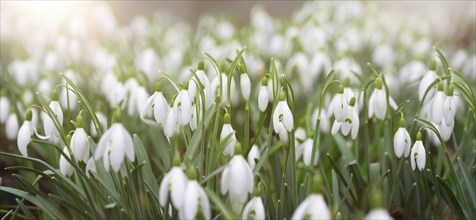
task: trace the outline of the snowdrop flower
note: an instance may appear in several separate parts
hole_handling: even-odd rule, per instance
[[[187,82],[184,87],[179,93],[175,100],[174,105],[175,110],[176,108],[177,118],[178,122],[182,125],[187,125],[190,121],[192,110],[192,103],[189,96],[187,91],[188,87],[188,86]]]
[[[209,79],[204,71],[204,62],[202,61],[200,61],[198,65],[198,69],[196,72],[196,74],[199,80],[202,84],[205,90],[204,92],[205,96],[205,101],[207,109],[213,102],[214,101],[213,96],[211,84]]]
[[[430,64],[430,68],[426,74],[424,75],[419,84],[418,92],[418,96],[420,101],[422,100],[425,92],[432,82],[433,82],[437,79],[437,75],[435,71],[436,69],[436,63],[433,59],[432,62]],[[426,99],[430,100],[433,96],[435,92],[435,88],[431,88],[428,93]]]
[[[430,113],[430,120],[437,124],[440,124],[444,116],[443,112],[444,106],[444,104],[446,97],[445,93],[443,91],[444,87],[442,82],[440,82],[438,86],[438,90],[435,95],[431,104]]]
[[[263,202],[261,198],[262,197],[256,196],[248,202],[245,206],[243,210],[242,218],[243,220],[248,219],[258,220],[265,219],[265,211]]]
[[[386,93],[383,88],[382,85],[382,80],[381,78],[377,78],[375,82],[376,87],[371,95],[369,99],[369,104],[368,108],[369,110],[368,115],[370,119],[373,115],[375,115],[377,119],[384,120],[387,112],[387,108]]]
[[[73,172],[74,171],[72,166],[66,159],[63,155],[64,154],[61,154],[59,164],[60,168],[60,172],[64,175],[67,176],[71,176]],[[64,147],[63,152],[69,159],[71,158],[69,152],[68,148],[66,147]]]
[[[454,124],[455,124],[453,120],[451,124],[448,124],[444,118],[443,118],[440,124],[436,126],[441,136],[444,141],[448,141],[450,139],[452,132],[453,134]],[[440,144],[438,139],[436,138],[435,137],[435,141],[439,143],[436,145],[439,145]]]
[[[262,79],[262,81],[258,96],[258,105],[261,112],[267,111],[266,110],[267,106],[271,95],[270,96],[267,84],[268,86],[268,80],[266,76],[265,75]]]
[[[89,172],[95,173],[97,172],[96,169],[96,165],[93,157],[91,157],[87,162],[85,170],[87,178],[88,177],[90,177],[89,174]]]
[[[103,158],[103,163],[105,168],[108,173],[109,171],[110,164],[115,172],[119,171],[120,167],[124,160],[125,156],[131,161],[135,161],[135,153],[131,135],[129,133],[124,127],[121,123],[121,114],[120,109],[116,109],[115,118],[114,122],[110,128],[106,131],[100,139],[94,157],[95,160],[100,160],[98,159]]]
[[[338,88],[338,93],[336,94],[331,102],[330,107],[331,105],[330,110],[333,114],[337,122],[343,122],[348,111],[347,109],[348,107],[348,103],[344,95],[344,87],[345,86],[341,85]]]
[[[443,104],[443,114],[445,123],[443,123],[447,126],[453,125],[454,123],[454,119],[456,111],[456,100],[453,96],[454,90],[454,86],[452,85],[448,86],[447,95]]]
[[[20,152],[24,157],[28,156],[27,151],[27,145],[30,143],[31,139],[31,135],[33,134],[34,130],[32,123],[32,112],[29,108],[26,113],[26,119],[23,123],[18,132],[17,145]]]
[[[6,122],[10,112],[10,102],[8,98],[2,94],[2,96],[0,98],[0,123],[2,123],[2,124]],[[2,92],[3,94],[3,91]]]
[[[347,113],[345,117],[345,121],[339,123],[336,119],[334,122],[331,133],[334,135],[340,130],[344,136],[347,136],[350,132],[351,134],[352,139],[355,139],[357,136],[360,123],[360,122],[357,111],[354,107],[355,103],[355,97],[352,97],[352,98],[349,105],[347,109]]]
[[[405,127],[405,120],[402,115],[399,122],[399,127],[394,137],[394,150],[395,154],[399,159],[403,155],[404,157],[408,157],[411,147],[411,139],[410,135]]]
[[[365,217],[364,219],[367,220],[393,220],[392,216],[389,214],[387,210],[379,208],[380,209],[375,209],[370,211]]]
[[[293,130],[294,126],[293,116],[291,111],[285,99],[285,95],[283,91],[281,91],[280,94],[280,100],[277,105],[274,111],[273,118],[273,123],[274,131],[280,135],[281,136],[284,132],[287,136],[287,132],[291,132]],[[283,141],[287,142],[287,138]]]
[[[251,168],[241,154],[239,154],[241,150],[241,145],[237,142],[236,147],[237,155],[233,156],[229,163],[223,172],[221,180],[221,191],[224,195],[228,193],[232,207],[235,212],[240,212],[244,203],[246,202],[248,195],[252,193],[254,189],[254,180],[253,173]]]
[[[311,194],[302,202],[301,203],[294,212],[291,218],[292,220],[305,219],[331,219],[331,217],[329,209],[322,195],[318,194]]]
[[[153,95],[148,98],[145,103],[141,111],[141,112],[140,118],[144,120],[148,110],[153,110],[153,113],[155,121],[160,125],[161,124],[165,124],[168,113],[170,109],[169,110],[169,105],[163,94],[161,90],[162,88],[161,83],[157,81],[156,86],[156,90]]]
[[[102,132],[103,131],[107,130],[107,120],[106,116],[102,113],[100,112],[96,112],[95,114],[99,122],[99,126],[102,128]],[[90,127],[90,132],[92,137],[96,137],[98,134],[95,127],[94,123],[91,120]]]
[[[170,102],[170,106],[165,123],[164,134],[169,138],[171,138],[174,134],[176,132],[178,123],[177,108],[173,106],[173,102]]]
[[[45,134],[46,137],[54,142],[56,142],[59,138],[59,132],[55,126],[53,119],[45,112],[42,112],[43,123]],[[54,90],[52,96],[49,106],[49,107],[60,124],[61,126],[63,123],[63,113],[60,105],[58,101],[58,94],[56,90]]]
[[[247,73],[242,71],[242,72],[240,75],[240,85],[242,94],[244,99],[247,101],[249,100],[249,98],[251,90],[251,83],[249,77]]]
[[[128,96],[127,103],[127,112],[129,116],[135,115],[137,113],[141,114],[143,109],[143,107],[147,100],[150,95],[144,87],[140,86],[138,82],[133,78],[130,79],[125,82],[125,85]],[[145,115],[146,115],[150,116],[152,112],[152,109],[148,108],[149,109],[145,110]]]
[[[225,113],[223,121],[224,121],[223,127],[220,136],[220,142],[223,142],[229,136],[230,136],[227,143],[223,153],[226,156],[233,156],[235,152],[234,153],[234,148],[237,142],[236,136],[235,132],[230,123],[231,121],[230,115],[227,113]]]
[[[194,132],[197,128],[197,123],[201,121],[203,116],[202,115],[202,111],[200,107],[200,105],[193,104],[192,107],[192,111],[190,123],[190,127]],[[198,110],[198,114],[197,112]]]
[[[172,205],[177,209],[181,209],[185,199],[185,195],[189,194],[184,194],[187,185],[187,181],[188,181],[187,177],[183,171],[180,167],[175,166],[165,175],[160,185],[159,192],[159,202],[162,207],[166,207],[169,196],[170,195]]]
[[[225,106],[228,105],[228,75],[224,73],[221,73],[222,81],[222,85],[220,89],[220,80],[218,76],[213,79],[212,84],[212,92],[215,96],[216,98],[219,94],[221,97],[221,104]],[[232,77],[230,87],[230,99],[231,97],[230,103],[233,105],[237,104],[238,98],[235,94],[236,90],[236,86],[235,81],[233,75]]]
[[[19,130],[19,126],[17,118],[15,113],[11,113],[8,117],[6,121],[5,128],[5,134],[7,138],[7,139],[12,141],[16,139]]]
[[[426,161],[426,154],[425,149],[422,142],[422,136],[421,132],[418,132],[416,137],[416,141],[413,146],[411,150],[410,156],[410,160],[412,169],[414,171],[417,166],[420,171],[424,169]]]
[[[255,165],[256,165],[256,161],[260,159],[260,152],[257,146],[255,145],[253,145],[249,152],[247,157],[249,166],[252,168],[250,169],[254,169]]]
[[[304,152],[303,153],[303,161],[306,166],[311,166],[312,155],[313,145],[313,139],[309,138],[308,137],[301,145],[302,147]],[[319,153],[318,149],[316,149],[313,166],[316,166],[318,162],[319,157]]]
[[[78,115],[76,119],[76,129],[73,134],[71,138],[70,146],[76,160],[80,161],[87,162],[89,158],[90,152],[89,153],[88,139],[87,135],[83,127],[84,124],[83,119],[81,115]]]
[[[211,213],[209,201],[207,196],[204,190],[200,184],[195,180],[191,180],[186,185],[186,189],[184,192],[184,197],[182,206],[179,210],[179,219],[196,219],[197,215],[199,209],[204,216],[198,216],[199,218],[202,217],[207,220],[211,219]]]

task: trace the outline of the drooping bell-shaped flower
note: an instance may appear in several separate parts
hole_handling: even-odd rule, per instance
[[[351,132],[351,136],[354,140],[357,136],[360,124],[360,122],[357,111],[355,107],[355,101],[356,101],[355,97],[352,97],[352,98],[347,109],[347,113],[343,122],[338,122],[340,121],[335,120],[333,124],[331,133],[334,135],[340,130],[344,136],[347,136]]]
[[[223,127],[220,136],[220,142],[226,141],[227,137],[229,137],[225,148],[223,152],[224,156],[233,156],[234,154],[234,149],[237,142],[236,135],[234,130],[231,125],[231,119],[229,114],[225,113],[223,121],[224,121]]]
[[[249,152],[247,158],[249,166],[250,164],[251,169],[254,169],[255,166],[257,161],[260,159],[260,153],[259,149],[257,145],[253,145]]]
[[[9,117],[10,111],[10,103],[9,99],[5,96],[3,95],[4,91],[3,89],[2,91],[2,95],[0,98],[0,123],[4,124],[7,120],[8,115]]]
[[[260,88],[258,96],[258,106],[260,111],[262,112],[266,111],[266,109],[268,105],[270,96],[273,96],[271,95],[270,95],[267,87],[268,83],[267,77],[266,76],[262,78],[262,82]]]
[[[183,196],[184,198],[183,203],[179,211],[179,219],[188,219],[203,218],[207,220],[211,219],[211,211],[210,207],[209,200],[204,190],[200,184],[195,180],[195,167],[190,167],[193,172],[186,172],[189,173],[194,173],[188,176],[192,179],[187,182],[185,190]]]
[[[437,79],[437,75],[435,71],[436,69],[436,63],[433,59],[432,62],[430,64],[430,68],[426,74],[424,75],[419,84],[418,93],[419,100],[422,101],[424,95],[431,83]],[[435,92],[435,88],[431,88],[428,93],[425,99],[426,100],[431,100]]]
[[[95,160],[103,159],[104,168],[109,172],[109,166],[111,166],[114,172],[119,171],[120,167],[124,160],[126,156],[131,161],[135,161],[135,153],[132,138],[128,131],[124,127],[121,123],[121,113],[119,108],[117,108],[114,117],[114,121],[110,128],[103,134],[99,141],[94,157]]]
[[[174,104],[174,108],[176,109],[177,117],[178,122],[182,125],[187,125],[190,121],[192,110],[192,103],[189,96],[187,91],[188,87],[188,83],[186,83],[183,88],[179,93],[176,98]]]
[[[169,109],[165,123],[164,134],[169,138],[170,138],[174,135],[177,130],[178,126],[178,109],[173,106],[173,102],[170,102],[170,109]]]
[[[61,154],[59,162],[60,171],[63,175],[67,176],[71,176],[72,175],[74,170],[71,164],[67,161],[65,157]],[[63,152],[70,160],[71,158],[69,151],[67,147],[64,147]]]
[[[311,166],[312,157],[313,143],[313,139],[309,138],[302,143],[303,151],[303,161],[306,166]],[[319,158],[319,153],[318,149],[316,149],[313,166],[316,166],[318,162]]]
[[[381,78],[377,78],[375,82],[375,88],[369,99],[368,114],[369,118],[371,118],[374,114],[378,120],[384,120],[387,112],[387,106],[386,93],[382,85],[383,83]]]
[[[12,141],[16,139],[19,129],[18,121],[15,113],[11,113],[8,117],[6,121],[5,128],[5,134],[8,140]]]
[[[166,120],[169,110],[169,105],[162,92],[162,87],[160,82],[156,82],[156,90],[153,95],[148,98],[143,107],[141,111],[141,119],[145,120],[144,119],[148,110],[153,110],[153,113],[155,121],[160,125],[161,124],[165,124]]]
[[[241,210],[243,205],[248,197],[248,194],[252,193],[254,189],[254,180],[253,173],[250,166],[246,161],[241,154],[241,144],[237,142],[236,146],[236,155],[231,159],[229,163],[226,167],[222,174],[221,183],[221,191],[224,195],[228,193],[232,208],[235,212],[239,213]]]
[[[182,206],[186,197],[184,195],[186,188],[188,179],[181,167],[174,166],[164,177],[160,185],[159,192],[159,202],[162,207],[166,207],[170,194],[170,200],[172,204],[176,209],[180,209]]]
[[[105,115],[104,114],[100,112],[96,112],[95,114],[99,122],[99,125],[103,132],[107,130],[107,119]],[[90,126],[90,132],[92,137],[96,137],[98,134],[98,133],[94,124],[93,121],[91,121]]]
[[[244,71],[246,70],[242,70],[242,72],[240,75],[240,85],[242,94],[244,99],[247,101],[249,100],[249,98],[251,91],[251,83],[248,74]]]
[[[28,156],[27,151],[27,147],[28,145],[31,141],[31,137],[34,132],[34,130],[31,120],[32,122],[32,113],[31,109],[28,109],[26,113],[26,118],[19,130],[18,132],[17,139],[17,145],[20,152],[24,157]]]
[[[245,206],[243,210],[242,219],[244,220],[249,219],[258,220],[265,219],[265,211],[263,202],[261,198],[262,197],[257,196],[253,198],[245,205]]]
[[[403,156],[408,157],[411,147],[411,139],[410,135],[405,127],[405,120],[402,115],[399,122],[399,127],[394,137],[394,149],[395,155],[399,158]]]
[[[76,160],[85,162],[86,164],[89,159],[90,155],[88,143],[88,138],[86,133],[83,127],[84,125],[83,119],[81,115],[78,115],[76,119],[76,129],[73,134],[71,139],[70,146]]]
[[[280,94],[280,100],[277,105],[274,111],[273,116],[273,123],[274,131],[280,135],[281,138],[283,134],[284,133],[290,132],[293,130],[294,126],[294,122],[292,113],[285,99],[285,95],[283,91],[281,91]]]
[[[447,95],[443,104],[443,113],[445,124],[447,127],[453,124],[454,124],[454,119],[456,112],[457,105],[456,100],[453,96],[454,91],[454,87],[455,86],[451,85],[449,87],[448,85]]]
[[[440,124],[436,126],[441,136],[444,141],[448,141],[450,139],[452,132],[453,134],[454,124],[455,124],[454,121],[450,124],[446,123],[446,122],[445,118],[443,118]]]
[[[43,111],[42,114],[43,124],[45,135],[46,137],[54,142],[58,140],[60,135],[58,130],[57,129],[53,120],[47,113]],[[60,105],[58,101],[58,94],[56,90],[54,90],[52,94],[51,100],[49,106],[49,107],[52,111],[54,115],[53,117],[55,117],[61,126],[63,123],[63,113]]]
[[[144,106],[147,100],[150,96],[146,89],[137,82],[137,80],[133,78],[131,78],[126,81],[125,86],[127,93],[128,97],[127,102],[127,112],[129,116],[132,116],[136,114],[141,114]],[[147,116],[151,116],[152,112],[152,109],[148,108],[145,112],[146,117]]]
[[[436,124],[440,124],[444,116],[443,112],[444,110],[444,104],[446,97],[446,96],[444,92],[444,87],[442,82],[440,82],[438,86],[438,90],[435,95],[431,104],[430,113],[430,120]]]
[[[192,78],[190,79],[189,79],[188,83],[188,87],[187,91],[189,96],[190,101],[193,102],[194,102],[195,97],[197,92],[197,82]]]
[[[331,217],[329,209],[322,195],[320,194],[311,194],[302,202],[300,204],[294,212],[291,218],[292,220],[309,219],[331,219]]]
[[[204,71],[204,62],[202,61],[200,61],[197,69],[196,74],[198,78],[202,84],[204,88],[205,100],[205,105],[207,109],[211,104],[212,104],[214,100],[213,96],[212,89],[210,81],[208,77]]]
[[[426,154],[424,146],[422,142],[422,136],[421,132],[418,132],[416,137],[416,141],[413,146],[411,150],[410,156],[410,160],[412,169],[414,171],[417,166],[420,171],[424,169],[426,161]]]
[[[330,110],[333,114],[335,118],[335,120],[339,122],[343,122],[344,121],[348,111],[347,109],[348,107],[348,103],[344,95],[344,87],[345,86],[341,85],[338,88],[338,92],[334,97],[331,102],[330,106]]]

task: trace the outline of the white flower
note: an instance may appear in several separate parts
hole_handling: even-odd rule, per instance
[[[185,125],[189,123],[191,116],[192,110],[191,106],[192,104],[189,97],[188,93],[186,89],[182,89],[179,93],[175,100],[174,105],[175,110],[176,108],[177,118],[178,122],[182,125]]]
[[[225,156],[233,156],[234,154],[234,148],[237,141],[235,132],[230,123],[230,117],[228,113],[226,113],[224,117],[224,122],[220,136],[220,142],[223,142],[229,136],[230,136],[227,143],[223,153]]]
[[[176,108],[171,106],[170,110],[168,112],[167,119],[166,117],[164,133],[168,138],[171,138],[174,134],[176,132],[178,123],[177,110]]]
[[[247,101],[249,100],[249,98],[251,90],[251,83],[249,77],[247,73],[244,73],[240,74],[240,85],[242,94],[244,99]]]
[[[439,89],[435,95],[431,104],[430,113],[430,117],[431,121],[437,124],[440,124],[444,116],[443,113],[444,108],[444,104],[446,97],[445,93],[442,90],[442,84],[440,84]]]
[[[457,108],[456,104],[456,100],[453,96],[453,89],[454,91],[453,85],[450,85],[448,88],[448,93],[443,104],[443,113],[444,119],[446,126],[450,126],[450,125],[454,124],[454,119],[456,112],[456,108]]]
[[[83,127],[83,121],[82,116],[78,115],[77,119],[76,120],[76,127],[77,127],[71,138],[70,146],[76,160],[80,161],[87,162],[89,158],[90,152],[89,153],[88,139],[87,135]]]
[[[147,100],[150,96],[146,89],[138,84],[138,82],[134,79],[128,79],[125,84],[126,90],[128,94],[127,105],[127,111],[129,116],[135,115],[136,113],[141,114],[144,109],[143,107],[146,103]],[[152,113],[152,109],[148,108],[149,109],[145,110],[145,115],[150,116]]]
[[[338,93],[336,94],[331,102],[330,106],[330,110],[333,114],[335,118],[335,120],[339,122],[343,122],[347,113],[348,103],[343,93],[344,93],[344,88],[341,84],[338,89]]]
[[[384,89],[382,87],[382,81],[379,77],[376,81],[376,87],[371,95],[369,99],[368,110],[369,110],[368,115],[370,119],[373,115],[375,115],[377,119],[384,120],[387,112],[387,108],[386,93]]]
[[[200,184],[197,181],[193,180],[187,183],[185,192],[184,193],[184,200],[182,206],[179,210],[179,219],[195,219],[199,209],[200,209],[202,214],[203,214],[203,218],[207,220],[211,218],[211,213],[209,201],[207,196],[204,190]],[[198,218],[202,217],[202,216],[198,216]]]
[[[355,139],[357,136],[360,124],[359,116],[358,115],[357,111],[354,107],[355,103],[355,98],[354,96],[351,100],[350,107],[349,105],[347,109],[347,113],[345,116],[345,120],[342,122],[335,120],[333,124],[331,133],[334,135],[340,130],[344,136],[347,136],[350,132],[351,134],[352,139]]]
[[[410,159],[412,170],[415,170],[416,166],[418,166],[418,168],[421,172],[425,166],[426,160],[426,154],[425,149],[421,140],[421,132],[418,132],[417,135],[416,141],[413,146],[411,150],[410,157]]]
[[[252,168],[250,169],[254,169],[255,165],[256,165],[256,161],[260,159],[260,152],[257,146],[255,145],[253,145],[249,152],[247,157],[249,166]]]
[[[292,220],[305,219],[307,218],[312,219],[331,219],[330,211],[322,195],[318,194],[311,194],[300,204],[294,212],[291,218]]]
[[[75,93],[70,90],[72,88],[68,85],[70,84],[66,84],[67,87],[63,89],[61,89],[61,93],[59,98],[61,106],[66,109],[67,108],[72,109],[70,110],[75,110],[77,105],[77,97]]]
[[[43,124],[45,135],[49,139],[55,142],[58,140],[60,135],[59,132],[55,126],[53,119],[46,113],[42,111]],[[49,106],[53,113],[56,118],[60,124],[61,126],[63,123],[63,113],[60,104],[54,99],[50,102]]]
[[[307,140],[303,142],[301,146],[302,146],[304,152],[303,153],[303,161],[306,166],[310,166],[311,164],[312,157],[313,143],[313,139],[308,138]],[[318,162],[319,157],[319,153],[318,149],[316,149],[313,166],[316,166]]]
[[[302,155],[304,150],[302,144],[301,144],[306,138],[306,131],[301,127],[300,127],[295,130],[295,160],[298,161]]]
[[[93,157],[91,157],[87,162],[86,166],[86,170],[85,171],[88,178],[89,176],[89,171],[93,173],[94,173],[98,172],[96,170],[96,165]]]
[[[204,71],[204,65],[203,61],[200,61],[198,65],[198,69],[196,73],[199,80],[202,84],[204,86],[205,92],[204,90],[205,96],[205,101],[207,109],[214,101],[213,94],[211,84],[209,79]]]
[[[203,116],[202,115],[202,111],[200,107],[200,105],[193,104],[192,107],[192,111],[190,123],[190,127],[192,130],[193,131],[197,129],[197,123],[201,121]],[[198,118],[197,115],[197,113],[198,114]],[[197,112],[198,110],[198,113]]]
[[[1,97],[0,98],[0,123],[2,123],[2,124],[6,122],[10,112],[10,102],[7,97],[3,96]]]
[[[100,125],[98,125],[102,128],[102,132],[103,131],[107,130],[107,120],[106,116],[102,113],[100,112],[96,112],[95,114],[98,120]],[[91,120],[90,127],[90,132],[92,137],[96,137],[98,134],[95,127],[93,122]]]
[[[261,197],[255,197],[249,201],[245,206],[243,210],[242,218],[243,220],[248,219],[258,220],[265,219],[265,211],[263,203]]]
[[[400,126],[395,134],[394,139],[394,150],[395,154],[399,159],[403,155],[404,157],[408,157],[411,147],[411,139],[410,135],[405,127],[404,121],[403,123],[403,127],[401,123]]]
[[[159,192],[159,202],[162,207],[165,207],[169,198],[169,192],[170,194],[171,202],[173,206],[177,209],[181,208],[186,197],[184,195],[186,188],[188,179],[181,168],[177,167],[173,167],[164,177],[160,185]]]
[[[19,129],[18,121],[15,113],[11,113],[8,117],[6,121],[5,128],[5,134],[8,140],[14,140],[18,137],[17,136]]]
[[[235,212],[240,212],[243,205],[246,201],[248,194],[252,193],[254,189],[254,182],[253,173],[250,167],[244,158],[240,155],[235,155],[231,160],[223,172],[221,182],[221,190],[222,194],[229,194],[229,196],[232,207]]]
[[[222,84],[221,88],[219,88],[220,82],[219,76],[215,77],[212,82],[211,86],[212,88],[212,92],[215,96],[216,98],[219,94],[221,97],[221,104],[225,106],[228,105],[228,78],[227,74],[223,73],[221,73],[222,80]],[[230,87],[230,95],[231,101],[230,101],[232,105],[236,105],[238,100],[238,96],[235,96],[236,88],[234,77],[232,77]]]
[[[258,105],[261,112],[267,111],[266,110],[269,100],[270,96],[267,86],[267,81],[268,81],[266,77],[263,77],[258,96]]]
[[[144,119],[148,111],[152,109],[155,121],[159,124],[164,124],[166,121],[167,116],[169,111],[170,110],[169,105],[162,92],[161,91],[161,84],[158,82],[156,85],[156,92],[151,96],[147,99],[141,111],[141,116],[140,114],[141,119]]]
[[[443,118],[440,124],[436,126],[441,136],[444,141],[448,141],[450,139],[452,132],[453,134],[454,124],[454,119],[451,124],[448,125],[448,124],[444,118]]]
[[[195,80],[194,79],[190,79],[188,82],[188,87],[187,91],[189,96],[190,101],[193,102],[195,98],[197,90],[197,85]]]
[[[115,172],[119,171],[120,167],[124,160],[125,156],[131,161],[135,161],[135,153],[132,138],[128,131],[124,127],[123,125],[116,121],[103,135],[100,139],[95,154],[94,159],[97,160],[103,157],[103,163],[105,168],[109,173],[109,164]]]
[[[436,66],[432,66],[437,64],[435,62],[434,64],[432,60],[432,64],[430,66],[430,70],[424,75],[419,84],[418,92],[418,96],[420,101],[422,100],[425,92],[432,82],[433,82],[437,79],[437,75],[435,71],[434,72]],[[428,93],[425,99],[426,101],[426,99],[430,100],[433,96],[435,92],[435,88],[431,88]]]
[[[285,97],[284,92],[281,92],[280,96],[280,100],[277,105],[274,111],[273,116],[273,123],[274,131],[280,135],[280,136],[285,134],[281,134],[284,133],[290,132],[293,130],[294,126],[294,122],[292,113],[286,101],[285,102]]]
[[[27,151],[27,145],[30,143],[32,134],[33,134],[34,130],[31,120],[32,120],[32,111],[28,110],[26,114],[26,119],[23,123],[18,132],[17,145],[20,152],[24,157],[28,156]]]
[[[372,210],[366,215],[364,219],[367,220],[393,220],[392,216],[389,214],[387,210],[383,209],[376,209]]]
[[[73,169],[72,165],[67,161],[65,157],[61,154],[59,164],[60,168],[60,172],[64,175],[67,176],[71,176],[74,170]],[[71,158],[67,147],[64,147],[63,152],[69,159]]]

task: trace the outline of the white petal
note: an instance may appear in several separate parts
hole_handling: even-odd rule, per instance
[[[141,119],[145,118],[146,115],[151,108],[152,110],[152,101],[154,100],[157,93],[157,92],[155,93],[147,99],[143,106],[141,107],[140,116]]]
[[[376,90],[374,90],[369,98],[368,103],[368,117],[371,118],[374,114],[374,106]]]
[[[89,171],[90,171],[94,173],[96,173],[96,165],[94,159],[91,157],[88,161],[86,165],[86,174],[89,178]]]
[[[154,104],[154,117],[157,123],[162,124],[166,122],[166,118],[170,109],[169,105],[167,101],[163,95],[162,92],[157,92],[157,96],[155,97]]]
[[[5,97],[1,97],[0,100],[0,123],[5,123],[7,120],[8,115],[9,117],[10,111],[10,101]]]
[[[185,192],[187,182],[187,178],[183,172],[180,168],[177,168],[172,171],[174,172],[170,180],[171,182],[171,198],[173,206],[177,209],[180,209],[182,205],[185,198],[184,192]]]
[[[260,111],[262,112],[266,111],[267,106],[269,101],[269,97],[268,90],[266,87],[267,86],[261,86],[259,91],[258,98],[258,103]]]
[[[343,122],[347,113],[347,109],[348,105],[343,94],[337,94],[335,99],[336,99],[333,106],[333,112],[336,120],[340,122]]]
[[[182,125],[185,125],[189,123],[191,116],[191,102],[189,97],[186,91],[184,90],[183,89],[181,93],[180,100],[181,106],[177,109],[179,109],[179,115],[178,113],[179,120]]]
[[[205,192],[201,186],[198,189],[200,202],[201,208],[205,219],[208,220],[211,218],[211,213],[209,200]]]
[[[444,105],[445,95],[442,91],[438,91],[436,94],[431,106],[430,113],[432,122],[437,123],[435,124],[440,124],[443,117],[443,111]]]
[[[410,135],[406,129],[405,130],[404,135],[405,143],[404,156],[407,157],[409,156],[411,148],[411,139]]]
[[[418,167],[421,170],[423,170],[425,166],[426,160],[426,153],[422,142],[420,141],[418,145],[417,144],[418,157],[416,159]]]
[[[87,139],[87,135],[84,130],[83,128],[77,128],[73,134],[71,138],[70,146],[73,152],[74,156],[78,161],[82,161],[86,162],[89,158],[89,148]]]
[[[221,183],[221,190],[222,194],[226,194],[228,191],[230,178],[229,169],[229,164],[224,170],[222,174]]]
[[[27,150],[27,146],[30,142],[32,133],[32,126],[30,121],[24,121],[24,122],[20,128],[18,134],[17,145],[21,154],[26,157],[27,155],[28,157]]]
[[[107,153],[107,146],[109,145],[111,133],[111,128],[107,130],[106,131],[101,137],[98,143],[98,146],[94,155],[94,159],[97,160]]]
[[[448,124],[444,118],[443,118],[441,123],[438,127],[438,129],[442,138],[444,141],[448,141],[450,139],[452,132],[453,134],[454,124],[454,119],[453,122],[451,124],[447,125]]]
[[[315,195],[310,195],[311,200],[307,211],[311,214],[311,218],[314,219],[331,219],[330,212],[328,207],[322,195],[317,195],[313,194]]]
[[[185,192],[183,195],[184,196],[186,195],[187,200],[186,198],[183,202],[183,206],[179,209],[183,212],[183,214],[184,219],[195,219],[198,209],[198,203],[199,195],[197,187],[200,187],[196,181],[189,181],[187,185]]]
[[[159,190],[159,202],[162,207],[165,207],[166,204],[168,199],[169,193],[169,189],[171,174],[170,170],[164,177],[160,185]],[[172,169],[174,169],[173,167]]]
[[[250,166],[253,170],[256,164],[255,159],[258,160],[259,160],[260,156],[260,152],[257,146],[255,145],[253,145],[249,153],[248,154],[248,158],[247,156],[249,166]]]
[[[406,147],[406,143],[404,143],[408,140],[405,140],[405,136],[404,132],[405,128],[400,127],[395,134],[394,139],[394,150],[395,154],[398,158],[402,157],[404,151]]]
[[[280,101],[277,105],[274,111],[272,121],[273,119],[273,127],[275,132],[278,133],[279,133],[279,127],[281,124],[280,119],[280,115],[282,115],[282,108],[283,102]]]
[[[294,126],[294,122],[292,113],[289,107],[286,102],[287,101],[281,101],[285,104],[282,105],[283,123],[287,131],[291,132],[293,130]]]
[[[351,135],[352,139],[355,139],[357,136],[360,124],[360,122],[358,114],[356,110],[354,110],[353,113],[352,124],[352,128]]]
[[[387,108],[386,94],[385,93],[382,89],[376,89],[376,95],[374,101],[374,109],[373,109],[375,114],[378,119],[383,120],[385,119]]]
[[[171,108],[169,112],[166,121],[165,130],[164,132],[167,137],[171,138],[173,135],[175,131],[175,128],[177,124],[177,109],[175,108]]]
[[[8,140],[14,140],[18,137],[17,136],[19,129],[18,121],[15,113],[11,113],[8,117],[6,121],[5,128],[6,128],[5,133]]]
[[[242,94],[245,100],[248,101],[249,99],[251,89],[251,85],[250,80],[247,73],[242,74],[244,73],[240,74],[240,85]]]
[[[456,111],[456,103],[454,98],[452,97],[454,96],[447,96],[444,102],[444,106],[443,113],[446,126],[453,124],[454,119]]]
[[[189,82],[188,88],[187,90],[189,98],[189,100],[193,101],[195,98],[196,94],[197,86],[196,82],[192,79],[190,79]]]
[[[343,123],[341,122],[337,122],[339,121],[335,120],[332,127],[331,132],[332,135],[338,134],[337,133],[340,129]]]
[[[381,209],[376,209],[371,211],[365,216],[365,218],[363,219],[368,220],[393,220],[393,219],[390,214],[389,214],[387,210]]]
[[[60,171],[63,175],[67,176],[71,176],[73,169],[70,163],[62,156],[61,154],[59,163],[60,167]],[[69,159],[70,157],[70,155],[68,149],[66,147],[63,149],[63,153],[66,154]]]
[[[303,145],[304,151],[303,161],[306,166],[310,166],[311,164],[312,155],[313,145],[313,141],[312,139],[308,139],[301,145]],[[316,150],[314,160],[314,164],[312,165],[316,166],[318,161],[319,153],[317,148]]]
[[[115,172],[118,172],[122,163],[123,163],[125,155],[124,143],[120,142],[124,140],[123,134],[119,128],[117,127],[112,131],[111,135],[111,139],[112,143],[111,142],[110,160],[111,166]],[[116,124],[112,126],[119,125],[117,124]]]
[[[123,147],[125,151],[127,158],[132,162],[136,161],[135,160],[135,154],[133,142],[132,138],[128,131],[124,128],[122,124],[118,124],[120,125],[120,129],[122,133],[123,141],[122,143],[124,147]]]
[[[304,219],[307,211],[307,209],[309,205],[309,197],[302,202],[300,204],[294,212],[291,218],[293,220],[300,220]]]

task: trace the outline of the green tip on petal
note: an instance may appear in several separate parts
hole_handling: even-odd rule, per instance
[[[231,118],[229,114],[227,113],[225,113],[224,118],[223,120],[225,124],[230,124],[231,120]]]
[[[285,91],[280,91],[279,98],[280,101],[284,101],[285,100],[286,96],[284,92]]]
[[[375,84],[377,89],[382,89],[382,85],[383,83],[381,78],[380,77],[376,79]]]
[[[84,121],[82,116],[80,115],[79,114],[76,118],[76,128],[83,128],[84,124]]]
[[[443,81],[442,83],[441,80],[438,84],[438,91],[443,91],[444,89]]]
[[[121,114],[121,110],[120,108],[116,108],[114,115],[114,119],[113,122],[116,123],[121,123],[122,119]]]
[[[234,152],[235,150],[235,155],[240,155],[242,154],[242,150],[241,143],[239,142],[237,142],[235,146]]]
[[[448,86],[447,95],[448,96],[453,96],[454,94],[454,88],[453,84],[451,84]]]
[[[265,75],[262,79],[261,84],[265,86],[267,86],[268,82],[268,79]]]
[[[194,166],[190,165],[187,169],[187,175],[189,179],[194,180],[196,179],[196,170]]]
[[[346,77],[344,81],[344,86],[346,87],[350,87],[350,83],[351,83],[350,77]]]
[[[344,92],[344,86],[343,85],[339,85],[338,89],[338,93],[341,94],[345,93]]]
[[[356,98],[354,97],[356,96],[352,97],[349,103],[350,106],[355,106]]]
[[[51,100],[54,101],[58,101],[59,97],[59,95],[56,89],[54,89],[51,96]]]
[[[422,139],[422,133],[420,132],[418,132],[416,136],[416,140],[419,141],[423,140]]]
[[[173,166],[177,167],[180,166],[181,163],[180,154],[178,150],[176,150],[175,153],[173,162]]]
[[[435,59],[433,59],[430,61],[429,68],[431,71],[436,71],[437,64],[436,63]]]
[[[204,63],[202,59],[198,64],[198,70],[204,70]]]
[[[31,121],[32,119],[32,110],[30,109],[28,109],[26,113],[26,119],[27,121]]]
[[[321,193],[322,179],[320,175],[319,174],[315,174],[313,177],[312,187],[313,193],[318,194],[320,194]]]
[[[406,127],[405,120],[403,116],[401,118],[400,116],[399,123],[399,127],[404,127],[402,128]]]
[[[162,87],[160,81],[158,81],[155,86],[155,88],[157,92],[161,92],[162,91]]]

